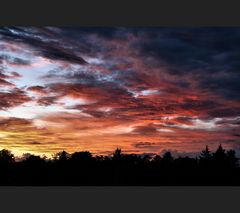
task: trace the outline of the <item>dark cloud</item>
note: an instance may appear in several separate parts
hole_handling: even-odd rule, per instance
[[[71,47],[64,47],[63,43],[59,41],[55,41],[58,37],[58,35],[53,33],[51,34],[33,28],[18,28],[20,27],[8,28],[5,27],[0,29],[0,34],[2,37],[1,39],[8,41],[15,42],[22,42],[29,45],[39,54],[43,56],[52,60],[59,60],[80,64],[86,64],[86,61],[81,57],[74,53],[75,52],[71,50]],[[55,36],[52,39],[51,41],[51,36]],[[19,60],[15,61],[19,63]]]
[[[0,85],[3,86],[13,86],[15,85],[5,80],[0,78]]]
[[[144,30],[142,31],[137,42],[135,42],[134,47],[140,50],[140,55],[144,61],[150,61],[149,66],[164,67],[169,74],[182,76],[189,75],[194,75],[195,80],[199,82],[199,88],[213,92],[228,99],[235,99],[239,100],[240,89],[239,86],[240,77],[239,73],[240,65],[239,59],[240,37],[240,28],[154,28],[156,29]]]
[[[222,96],[227,99],[231,99],[240,100],[240,83],[239,85],[240,79],[240,74],[230,73],[231,74],[227,73],[217,76],[207,76],[201,79],[200,80],[200,84],[201,88],[202,88],[215,92],[220,96]]]
[[[154,30],[150,29],[150,33],[146,30],[141,34],[145,36],[143,42],[140,38],[138,45],[143,55],[148,55],[153,57],[160,62],[166,62],[173,72],[179,73],[183,73],[191,71],[205,70],[202,72],[209,71],[218,71],[224,67],[232,71],[235,65],[239,64],[237,59],[238,49],[240,46],[240,40],[239,38],[240,32],[239,28],[167,28],[155,28]],[[226,64],[226,62],[230,62],[230,64]]]
[[[192,125],[193,123],[193,118],[192,117],[188,117],[184,116],[186,117],[178,117],[174,119],[174,121],[178,121],[177,122],[189,125]]]
[[[85,35],[94,34],[98,36],[102,37],[106,39],[112,39],[118,37],[120,37],[119,33],[116,33],[120,30],[118,28],[114,27],[82,27],[78,28],[72,27],[62,27],[61,29],[61,33],[65,36],[69,38],[72,38],[77,39],[82,35],[87,36]]]
[[[0,124],[1,130],[10,130],[12,131],[16,130],[16,126],[17,128],[19,127],[23,127],[27,125],[30,125],[31,123],[31,121],[26,119],[17,118],[11,117],[13,118],[9,117],[11,118],[1,119],[0,120]]]
[[[14,78],[18,78],[22,77],[19,73],[15,72],[11,72],[11,76],[9,77]]]
[[[156,134],[158,132],[156,128],[154,126],[148,125],[150,126],[139,126],[135,127],[133,131],[131,132],[134,133],[135,133],[143,135],[149,135]]]
[[[36,141],[30,141],[32,142],[28,142],[28,144],[35,145],[41,145],[43,143]]]
[[[220,107],[214,108],[209,111],[209,116],[214,117],[232,117],[239,116],[240,114],[240,106],[238,107],[232,106],[234,107],[230,106],[223,106],[225,107]]]
[[[58,96],[48,96],[44,97],[40,97],[37,101],[38,104],[41,105],[46,106],[54,104],[55,102],[58,98]]]
[[[5,74],[4,71],[0,70],[0,79],[4,80],[3,79],[17,78],[22,77],[19,73],[15,72],[10,72],[9,74]]]
[[[10,64],[13,65],[17,65],[26,66],[31,64],[31,61],[30,61],[23,59],[15,57],[12,57],[8,55],[3,54],[1,55],[0,56],[0,63],[4,63],[2,62],[5,61]]]
[[[30,86],[32,87],[28,87],[27,90],[39,93],[40,94],[46,94],[46,87],[40,86]]]
[[[156,146],[156,143],[150,142],[138,142],[140,143],[136,143],[132,145],[136,148],[150,148],[154,146],[155,144]]]
[[[2,78],[3,79],[8,77],[8,75],[6,75],[1,69],[0,71],[0,78]]]
[[[135,151],[139,153],[156,153],[167,148],[184,155],[184,150],[198,150],[207,145],[216,146],[221,142],[228,147],[237,147],[239,122],[237,118],[240,114],[239,96],[240,92],[239,58],[240,38],[240,28],[165,28],[161,27],[151,28],[95,28],[81,27],[77,28],[67,27],[60,28],[54,27],[14,27],[12,28],[0,28],[0,38],[5,44],[6,52],[15,50],[13,46],[26,47],[26,53],[41,56],[51,60],[49,63],[60,62],[50,66],[48,74],[47,72],[48,64],[43,63],[44,67],[38,74],[47,73],[40,78],[39,86],[35,78],[35,74],[29,78],[29,88],[16,89],[19,80],[24,83],[25,79],[13,79],[22,76],[5,68],[5,63],[17,66],[28,65],[32,61],[26,61],[20,57],[14,57],[18,53],[6,55],[1,54],[0,61],[5,62],[0,65],[0,84],[3,88],[0,92],[0,110],[6,110],[31,100],[27,95],[29,91],[38,105],[47,106],[54,104],[59,104],[67,110],[72,109],[78,109],[79,115],[68,113],[49,113],[43,116],[41,112],[36,113],[36,117],[52,126],[56,133],[50,137],[60,141],[67,140],[74,142],[73,134],[68,136],[60,134],[58,124],[66,125],[66,131],[72,131],[82,133],[100,132],[101,140],[114,143],[115,138],[108,138],[110,134],[101,133],[104,127],[118,129],[132,127],[123,134],[117,134],[116,138],[122,136],[124,142],[130,147],[129,152]],[[30,138],[28,142],[37,144],[38,139]],[[42,69],[37,62],[33,70]],[[215,123],[215,118],[222,118],[222,120]],[[64,98],[69,99],[69,103],[64,103]],[[137,141],[146,141],[133,143]]]
[[[26,102],[31,101],[31,98],[23,91],[19,89],[15,89],[9,92],[0,92],[0,109],[2,110],[6,110],[6,109],[20,105]]]

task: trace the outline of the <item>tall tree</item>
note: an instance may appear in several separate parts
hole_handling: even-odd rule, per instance
[[[4,149],[0,151],[0,162],[5,164],[12,163],[15,161],[14,156],[11,152],[12,151],[6,150],[8,149]]]
[[[200,159],[207,159],[207,160],[211,159],[212,155],[211,151],[209,149],[207,145],[206,147],[200,154]]]

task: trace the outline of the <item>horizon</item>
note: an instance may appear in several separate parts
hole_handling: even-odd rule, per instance
[[[107,157],[113,157],[116,152],[116,151],[120,150],[121,155],[132,155],[137,156],[143,158],[147,156],[151,158],[152,159],[156,156],[158,156],[163,157],[166,153],[170,153],[170,154],[174,159],[181,158],[187,158],[200,159],[201,154],[202,154],[207,148],[210,154],[210,155],[214,156],[215,152],[219,149],[220,145],[222,148],[224,153],[226,154],[230,151],[234,151],[236,157],[239,162],[240,158],[240,155],[237,155],[240,153],[236,153],[236,150],[232,149],[226,149],[220,144],[217,148],[216,150],[210,150],[208,146],[207,145],[204,149],[197,151],[199,152],[179,152],[175,150],[169,150],[167,149],[163,150],[159,153],[144,153],[138,154],[129,152],[129,153],[124,152],[124,150],[117,148],[111,152],[107,154],[103,155],[89,152],[90,151],[84,150],[77,150],[74,152],[69,153],[64,150],[58,152],[51,155],[40,154],[28,153],[24,153],[21,155],[14,155],[14,153],[10,150],[4,149],[0,150],[0,152],[5,151],[6,151],[10,154],[7,155],[12,155],[16,162],[21,161],[28,158],[30,155],[33,156],[38,156],[46,160],[53,160],[56,156],[65,152],[65,154],[70,156],[76,153],[90,153],[92,157],[96,157],[100,156]]]
[[[240,157],[240,64],[239,59],[240,37],[240,27],[225,28],[221,27],[212,28],[208,27],[188,28],[170,27],[140,27],[136,28],[118,27],[12,27],[1,27],[0,32],[0,149],[7,149],[20,156],[24,153],[49,156],[63,150],[71,153],[81,150],[86,150],[97,155],[107,155],[117,148],[122,148],[123,152],[136,154],[151,153],[159,154],[169,150],[176,153],[196,153],[208,146],[210,150],[215,150],[221,143],[225,149],[234,149]]]

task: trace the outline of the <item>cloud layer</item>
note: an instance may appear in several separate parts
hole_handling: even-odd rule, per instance
[[[161,153],[165,150],[172,150],[179,153],[194,153],[202,149],[208,144],[213,149],[221,143],[227,148],[239,149],[240,111],[240,75],[239,68],[240,28],[95,28],[19,27],[8,28],[3,26],[0,30],[0,141],[2,148],[8,148],[17,153],[30,152],[46,154],[50,154],[64,149],[70,152],[81,150],[88,150],[96,154],[105,154],[120,146],[125,152],[148,153]]]

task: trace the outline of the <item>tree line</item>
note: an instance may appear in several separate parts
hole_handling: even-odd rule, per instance
[[[197,157],[173,157],[171,152],[165,152],[162,156],[158,155],[153,156],[147,155],[142,156],[135,154],[123,154],[121,149],[116,149],[114,153],[110,156],[105,156],[101,155],[93,156],[90,152],[86,151],[70,153],[63,151],[55,154],[52,159],[31,154],[25,154],[20,161],[17,161],[13,154],[8,150],[4,149],[0,151],[0,185],[17,185],[26,186],[30,185],[37,186],[47,185],[54,186],[112,186],[130,185],[145,186],[174,186],[203,185],[218,185],[223,186],[240,185],[240,166],[234,150],[225,150],[220,144],[215,152],[211,152],[207,146]]]

